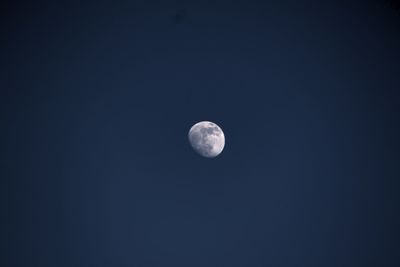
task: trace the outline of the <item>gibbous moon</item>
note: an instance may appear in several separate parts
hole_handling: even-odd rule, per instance
[[[194,150],[199,154],[204,157],[211,158],[218,156],[222,151],[224,147],[225,143],[225,137],[223,132],[219,126],[212,122],[206,121],[202,121],[192,126],[188,134],[189,141]]]

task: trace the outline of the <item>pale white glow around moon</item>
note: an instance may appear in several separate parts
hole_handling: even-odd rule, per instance
[[[224,148],[225,144],[225,137],[223,132],[221,128],[216,124],[212,122],[206,121],[202,121],[192,126],[188,134],[189,141],[194,150],[202,156],[210,158],[218,156]]]

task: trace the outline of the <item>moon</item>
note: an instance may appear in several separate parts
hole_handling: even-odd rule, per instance
[[[188,134],[188,138],[191,145],[194,150],[199,154],[204,157],[211,158],[218,156],[223,150],[225,145],[225,137],[223,132],[221,128],[216,124],[212,122],[208,121],[201,121],[192,126]]]

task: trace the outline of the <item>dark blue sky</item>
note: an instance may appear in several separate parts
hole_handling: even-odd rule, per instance
[[[400,266],[400,208],[400,124],[400,16],[382,1],[287,1],[123,1],[119,2],[95,1],[67,2],[51,1],[9,2],[1,7],[0,94],[0,172],[0,266],[348,266]],[[203,159],[191,149],[186,134],[193,124],[202,120],[210,120],[221,126],[227,136],[224,153],[214,159]]]

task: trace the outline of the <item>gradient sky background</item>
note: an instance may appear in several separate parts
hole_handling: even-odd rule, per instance
[[[32,1],[3,3],[1,7],[0,94],[0,178],[0,266],[362,266],[400,266],[400,92],[400,15],[383,1],[184,1],[144,1]],[[193,124],[208,119],[220,125],[226,134],[226,149],[215,159],[202,158],[191,149],[187,139],[187,132]]]

